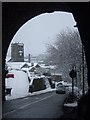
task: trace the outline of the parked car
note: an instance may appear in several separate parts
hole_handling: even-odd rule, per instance
[[[56,89],[56,94],[65,94],[66,93],[66,89],[64,85],[62,83],[58,83],[60,84],[57,84]]]

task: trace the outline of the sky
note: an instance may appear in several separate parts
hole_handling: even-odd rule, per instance
[[[11,51],[11,43],[20,42],[20,43],[24,43],[24,56],[28,56],[26,55],[31,54],[32,56],[36,56],[40,54],[46,53],[47,48],[47,44],[53,44],[56,40],[56,35],[61,32],[61,31],[66,29],[69,28],[73,29],[73,30],[75,29],[74,25],[76,25],[76,23],[73,17],[72,13],[62,12],[58,12],[56,11],[52,13],[44,13],[37,16],[36,16],[28,21],[23,25],[22,26],[16,33],[13,38],[8,49],[7,55],[11,56],[10,55]]]

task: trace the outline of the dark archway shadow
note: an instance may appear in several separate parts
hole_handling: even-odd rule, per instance
[[[73,14],[74,18],[77,23],[76,28],[77,26],[81,37],[82,42],[85,48],[86,59],[88,71],[88,84],[90,88],[90,65],[89,60],[90,62],[89,53],[89,46],[90,36],[89,32],[90,26],[90,16],[89,18],[90,12],[90,3],[66,3],[60,2],[62,3],[52,2],[53,3],[45,2],[40,3],[38,2],[23,3],[25,2],[19,3],[14,3],[10,2],[12,3],[3,3],[2,6],[2,49],[3,47],[2,54],[3,59],[2,64],[2,69],[3,73],[2,78],[2,99],[4,102],[5,98],[4,92],[5,88],[5,69],[4,71],[5,65],[5,60],[8,48],[11,41],[13,37],[20,27],[26,22],[32,18],[40,14],[48,12],[60,11],[71,12]],[[89,99],[87,96],[90,96],[90,93],[87,94],[89,95],[85,96],[86,103],[87,109],[88,107],[88,103],[86,102],[90,100]],[[88,116],[89,114],[89,109],[87,111]],[[87,100],[86,99],[87,97]]]

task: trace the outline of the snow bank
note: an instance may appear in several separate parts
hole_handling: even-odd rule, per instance
[[[25,97],[29,95],[29,96],[36,95],[44,93],[51,91],[55,91],[57,89],[51,89],[51,87],[47,78],[44,77],[46,76],[32,76],[31,78],[30,73],[26,72],[24,72],[21,70],[10,70],[9,73],[13,73],[14,74],[14,78],[6,78],[5,81],[6,87],[12,88],[11,93],[11,95],[6,95],[6,100],[10,100],[20,98]],[[29,93],[29,85],[31,85],[33,81],[34,77],[35,79],[37,77],[39,78],[43,77],[45,81],[46,88],[47,89],[38,91],[31,93]],[[29,77],[31,81],[30,82],[29,84],[28,76]]]
[[[74,86],[74,94],[78,96],[81,96],[82,94],[81,90],[77,87]],[[72,91],[72,86],[68,86],[70,87],[66,87],[66,91],[67,93],[71,93]]]
[[[74,103],[70,103],[64,104],[64,106],[69,107],[77,107],[77,102],[72,102]]]
[[[28,96],[38,95],[41,94],[49,92],[56,91],[56,87],[55,89],[47,88],[45,90],[37,91],[38,92],[29,93]]]

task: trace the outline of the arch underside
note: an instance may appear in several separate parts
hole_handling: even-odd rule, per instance
[[[90,16],[89,18],[90,10],[89,3],[66,3],[60,2],[62,3],[53,2],[51,3],[47,2],[43,3],[45,2],[40,3],[38,2],[30,3],[32,2],[26,3],[25,2],[19,3],[14,3],[10,2],[12,3],[3,3],[2,6],[2,46],[3,50],[2,52],[3,62],[2,60],[3,75],[2,88],[3,86],[2,93],[4,95],[5,83],[5,77],[4,72],[5,60],[8,48],[11,41],[13,37],[22,25],[28,21],[29,20],[36,16],[46,12],[50,13],[56,11],[60,11],[69,12],[73,14],[74,18],[77,23],[77,25],[81,38],[82,42],[85,47],[86,60],[88,69],[88,84],[90,87],[90,79],[89,81],[90,75],[90,65],[89,60],[90,62],[89,53],[89,44],[90,36],[89,32],[90,24]],[[3,95],[3,97],[4,100],[4,96]]]

